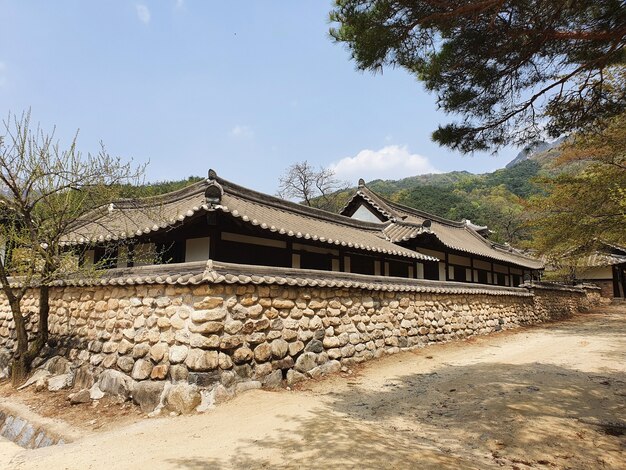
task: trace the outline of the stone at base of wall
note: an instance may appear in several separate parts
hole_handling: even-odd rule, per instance
[[[385,291],[358,288],[304,287],[255,284],[201,284],[186,286],[160,285],[61,287],[51,288],[50,313],[50,340],[41,360],[44,369],[54,367],[46,383],[62,388],[76,387],[74,393],[86,390],[93,399],[105,393],[117,395],[120,400],[133,399],[148,413],[161,409],[176,413],[187,413],[190,407],[206,409],[238,392],[259,387],[271,388],[325,375],[383,355],[439,342],[455,340],[563,317],[586,308],[594,301],[595,290],[534,284],[520,289],[448,293]],[[0,374],[6,374],[10,352],[15,346],[14,326],[7,299],[0,299]],[[37,317],[37,295],[29,295],[23,299],[23,311]],[[43,363],[43,359],[61,355],[70,362],[57,359]],[[36,331],[37,323],[30,323],[29,331]]]

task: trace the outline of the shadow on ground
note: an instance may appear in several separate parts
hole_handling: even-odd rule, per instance
[[[519,365],[500,363],[480,363],[461,366],[443,365],[436,373],[408,375],[389,379],[380,390],[370,390],[362,377],[352,380],[349,391],[329,393],[322,404],[307,418],[283,417],[296,428],[284,429],[263,440],[242,442],[234,458],[181,459],[170,461],[179,467],[194,470],[221,468],[317,468],[321,467],[368,468],[626,468],[626,374],[617,372],[591,373],[552,364],[534,363]],[[598,335],[609,340],[621,340],[625,336],[623,315],[579,315],[571,322],[563,322],[550,326],[551,334],[587,337]],[[626,349],[608,348],[595,352],[615,363],[626,363]]]
[[[295,430],[282,430],[277,437],[242,444],[236,457],[226,461],[218,459],[183,459],[170,461],[184,469],[236,468],[304,468],[338,466],[342,468],[522,468],[549,466],[553,468],[623,468],[626,441],[623,417],[626,404],[626,376],[622,374],[591,374],[552,365],[535,363],[524,365],[497,364],[445,367],[438,373],[409,375],[388,381],[381,391],[369,391],[356,382],[351,391],[329,394],[324,406],[318,408],[312,416],[298,421]]]

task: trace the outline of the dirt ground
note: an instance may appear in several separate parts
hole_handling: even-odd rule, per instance
[[[350,375],[342,374],[306,384],[296,391],[251,391],[202,415],[175,418],[141,419],[132,413],[104,413],[99,430],[83,424],[84,436],[71,444],[27,451],[0,443],[0,468],[21,469],[76,469],[149,468],[194,470],[220,468],[497,468],[526,469],[531,468],[626,469],[626,306],[601,308],[566,321],[426,348],[373,361]],[[67,421],[89,423],[95,411],[87,405],[81,411],[71,410]],[[0,400],[14,400],[5,390],[0,388]],[[39,409],[54,415],[54,409],[63,410],[60,406]]]
[[[90,404],[83,404],[71,406],[68,401],[69,390],[63,390],[56,392],[35,392],[32,386],[23,390],[15,390],[7,379],[0,383],[0,399],[26,406],[38,415],[56,420],[61,419],[69,426],[82,433],[97,430],[109,430],[141,420],[145,416],[138,407],[129,402],[121,403],[115,400],[111,400],[106,397]]]

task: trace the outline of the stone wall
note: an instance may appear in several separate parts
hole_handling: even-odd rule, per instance
[[[614,296],[614,285],[613,280],[590,280],[585,282],[592,283],[596,285],[601,289],[601,296],[607,299],[612,299]]]
[[[188,382],[206,388],[219,388],[224,395],[246,387],[274,387],[333,372],[363,361],[409,348],[512,328],[565,316],[584,308],[587,297],[582,289],[561,289],[533,286],[523,289],[498,288],[469,291],[458,284],[423,281],[428,287],[412,291],[233,283],[205,283],[183,286],[166,284],[111,286],[59,287],[51,289],[50,346],[46,356],[61,355],[72,361],[72,371],[80,371],[82,387],[88,387],[106,369],[116,369],[138,382],[149,381]],[[8,302],[4,298],[0,303],[0,346],[10,351],[16,340]],[[37,299],[30,297],[23,301],[24,310],[36,313]]]
[[[533,295],[534,308],[537,314],[544,317],[556,318],[586,311],[595,305],[602,303],[603,299],[601,293],[601,289],[597,286],[590,284],[585,284],[578,286],[564,286],[552,283],[545,283],[535,282],[525,286]]]

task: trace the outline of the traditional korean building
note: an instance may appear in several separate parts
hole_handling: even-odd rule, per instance
[[[579,272],[578,277],[581,281],[595,284],[602,288],[602,297],[626,299],[626,247],[621,246],[604,242],[597,242],[597,248],[592,254],[576,260]]]
[[[79,252],[83,263],[112,268],[211,260],[240,264],[353,273],[368,275],[434,279],[511,286],[517,286],[526,278],[536,277],[543,266],[541,262],[502,245],[496,245],[481,235],[487,229],[464,222],[453,222],[392,203],[375,194],[362,184],[340,215],[290,202],[242,187],[221,178],[211,169],[208,179],[171,193],[139,200],[120,200],[100,209],[76,224],[64,240],[67,247]]]
[[[366,187],[364,180],[360,180],[357,190],[340,213],[344,215],[356,219],[384,224],[383,232],[387,238],[395,244],[438,258],[438,262],[428,261],[424,263],[423,277],[427,279],[444,280],[508,286],[517,286],[525,280],[537,278],[539,270],[543,269],[543,263],[509,246],[495,243],[487,239],[488,228],[475,225],[468,221],[456,222],[389,201]]]

